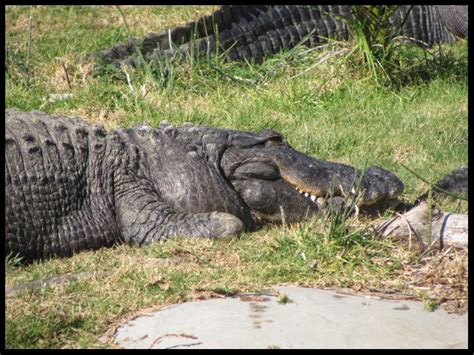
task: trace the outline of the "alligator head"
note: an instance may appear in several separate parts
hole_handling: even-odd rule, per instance
[[[193,200],[191,194],[196,193],[195,184],[202,184],[206,181],[212,181],[213,192],[209,193],[210,186],[206,187],[206,195],[202,194],[193,201],[202,201],[208,199],[204,206],[214,205],[214,208],[205,207],[197,212],[219,210],[236,215],[249,227],[256,220],[264,222],[292,222],[305,219],[310,214],[316,213],[321,210],[321,203],[329,197],[333,200],[355,192],[354,188],[359,182],[360,206],[373,204],[399,196],[403,190],[403,184],[393,173],[377,167],[370,167],[363,173],[359,170],[344,164],[318,160],[294,149],[286,142],[281,134],[270,129],[266,129],[258,133],[214,129],[201,126],[188,125],[174,129],[173,141],[181,145],[198,142],[199,149],[207,164],[212,164],[219,173],[212,176],[200,176],[192,177],[193,171],[204,171],[197,167],[198,161],[190,161],[189,154],[185,155],[188,174],[178,184],[182,186],[193,180],[192,187],[186,189],[186,199],[176,203],[177,190],[169,193],[170,199],[175,197],[175,202],[171,202],[174,208],[186,210],[195,209],[196,203],[187,203]],[[169,174],[167,186],[177,183],[176,174]],[[180,163],[175,160],[172,165],[176,168]],[[231,200],[233,205],[228,207]],[[190,169],[190,165],[197,168]]]
[[[282,135],[272,130],[268,129],[255,134],[253,141],[247,135],[245,143],[236,139],[233,145],[225,150],[222,156],[221,166],[226,177],[245,202],[258,217],[265,221],[274,222],[280,222],[283,218],[288,221],[302,220],[310,212],[317,212],[324,201],[329,197],[333,199],[345,196],[350,193],[355,193],[355,188],[359,182],[360,205],[376,204],[381,201],[394,198],[400,195],[403,190],[403,184],[393,173],[377,167],[368,168],[363,177],[361,171],[347,165],[319,160],[306,155],[294,149],[284,140]]]

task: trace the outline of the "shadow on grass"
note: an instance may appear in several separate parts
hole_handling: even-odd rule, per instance
[[[439,79],[451,78],[452,80],[461,81],[467,80],[468,70],[468,61],[467,50],[463,50],[459,43],[449,45],[444,45],[438,46],[429,50],[414,45],[402,46],[396,52],[394,60],[395,65],[387,66],[387,70],[391,79],[389,86],[396,89],[409,85],[427,83]]]

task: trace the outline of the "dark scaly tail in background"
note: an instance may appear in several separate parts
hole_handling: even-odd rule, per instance
[[[306,38],[305,44],[311,47],[329,38],[344,40],[348,38],[348,30],[346,24],[337,18],[352,16],[350,5],[224,5],[211,15],[204,16],[183,26],[157,33],[150,33],[142,38],[134,38],[123,44],[117,44],[109,49],[102,50],[97,56],[106,64],[118,65],[125,63],[135,66],[142,60],[136,49],[138,48],[146,62],[156,57],[170,57],[181,54],[201,56],[216,50],[218,45],[221,52],[226,51],[226,59],[230,61],[250,61],[261,62],[266,57],[276,53],[285,48],[292,48]],[[389,21],[394,27],[401,24],[404,18],[408,16],[400,32],[401,36],[412,38],[429,46],[439,43],[452,42],[456,36],[467,37],[468,22],[467,18],[468,6],[402,5]]]

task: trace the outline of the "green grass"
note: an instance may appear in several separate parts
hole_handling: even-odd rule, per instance
[[[377,85],[335,55],[317,66],[313,65],[324,56],[341,48],[336,45],[312,51],[301,48],[278,54],[261,64],[224,63],[218,58],[170,63],[157,63],[148,68],[126,69],[131,83],[122,70],[114,76],[92,76],[94,68],[87,55],[128,38],[120,12],[115,7],[55,6],[7,6],[6,11],[6,45],[9,49],[6,78],[6,106],[82,117],[91,122],[99,122],[110,128],[148,122],[154,125],[165,119],[175,124],[189,121],[206,125],[252,131],[270,127],[283,133],[292,146],[310,155],[359,167],[377,165],[392,171],[405,183],[404,200],[411,202],[427,188],[426,184],[401,166],[406,165],[428,180],[435,181],[467,161],[467,42],[425,51],[407,46],[397,53],[406,64],[404,84],[396,88]],[[443,292],[465,297],[467,293],[466,255],[451,253],[420,259],[400,245],[375,239],[362,222],[350,219],[339,229],[323,216],[289,226],[267,227],[255,233],[224,241],[179,239],[142,248],[124,246],[79,254],[74,257],[21,266],[11,257],[6,264],[6,285],[10,286],[66,273],[89,272],[90,276],[73,282],[20,292],[6,301],[6,347],[11,348],[58,348],[111,347],[101,336],[121,320],[144,308],[165,306],[172,303],[239,292],[258,291],[286,283],[308,286],[349,288],[362,292],[388,289],[423,300],[428,305],[438,303]],[[122,8],[134,37],[184,23],[213,10],[212,6],[140,6]],[[30,55],[28,29],[29,15],[33,17]],[[453,212],[456,203],[449,200],[442,208]],[[158,260],[172,257],[179,261],[162,265]],[[71,94],[68,99],[55,99],[61,94]],[[467,211],[467,203],[462,202],[461,211]],[[445,287],[442,291],[432,280]]]

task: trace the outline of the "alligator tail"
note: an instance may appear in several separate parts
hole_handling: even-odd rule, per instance
[[[150,33],[140,39],[134,38],[123,44],[118,44],[99,53],[100,58],[106,62],[118,65],[122,62],[135,66],[142,59],[149,61],[156,57],[171,57],[181,55],[203,56],[216,51],[224,52],[227,60],[251,61],[260,62],[267,56],[276,53],[285,48],[291,48],[302,42],[311,47],[327,38],[348,39],[347,24],[340,20],[341,17],[352,17],[351,5],[258,5],[254,6],[244,5],[224,5],[210,15],[202,17],[183,26],[157,33]],[[454,36],[445,27],[436,6],[422,5],[403,5],[390,19],[390,25],[395,26],[404,22],[400,35],[411,38],[428,46],[454,40]]]

